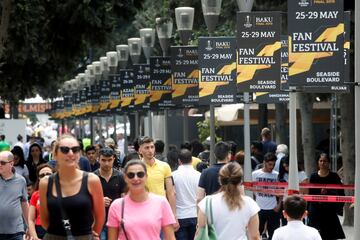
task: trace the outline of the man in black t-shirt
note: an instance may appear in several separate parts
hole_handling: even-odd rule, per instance
[[[214,154],[217,160],[217,163],[210,167],[202,171],[199,182],[198,186],[197,195],[197,202],[200,202],[206,195],[210,195],[214,193],[219,190],[220,187],[219,180],[218,180],[220,168],[224,165],[230,160],[231,156],[231,151],[230,146],[228,143],[224,142],[221,141],[216,144],[214,150]]]
[[[107,147],[105,147],[99,150],[99,158],[100,168],[95,171],[94,173],[99,176],[101,183],[103,191],[105,205],[106,215],[106,220],[107,218],[108,211],[111,204],[115,199],[120,198],[124,194],[126,186],[122,172],[113,168],[114,160],[115,160],[114,153],[114,149]],[[101,239],[107,239],[107,228],[105,224],[101,233]]]

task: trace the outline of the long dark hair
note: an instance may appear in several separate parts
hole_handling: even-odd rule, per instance
[[[14,166],[20,166],[20,167],[24,168],[25,163],[25,159],[23,150],[22,148],[18,146],[14,146],[14,147],[11,151],[14,156],[16,155],[18,158],[18,163],[15,165],[14,163]]]
[[[32,148],[37,147],[40,151],[39,159],[39,163],[43,163],[46,161],[43,158],[43,153],[42,148],[38,143],[35,143],[31,144],[31,145],[29,149],[28,162],[32,164],[33,162],[33,158],[31,154],[31,152]]]

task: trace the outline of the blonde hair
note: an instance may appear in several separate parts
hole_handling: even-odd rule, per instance
[[[242,194],[238,185],[242,182],[243,175],[243,171],[241,165],[236,162],[230,162],[223,166],[220,170],[219,174],[220,192],[223,192],[223,197],[231,212],[232,211],[237,209],[241,209],[243,200],[242,198]]]

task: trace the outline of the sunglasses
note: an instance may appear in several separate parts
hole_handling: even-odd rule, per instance
[[[5,166],[6,164],[12,162],[10,161],[0,161],[0,165]]]
[[[39,178],[43,178],[43,177],[52,175],[52,173],[43,173],[39,175]]]
[[[80,146],[71,147],[61,146],[59,148],[62,153],[65,154],[67,154],[71,151],[70,150],[75,154],[80,152],[81,148]]]
[[[143,178],[145,176],[145,172],[141,171],[139,172],[135,172],[137,173],[131,172],[126,173],[126,174],[129,179],[133,179],[135,176],[135,175],[139,178]]]

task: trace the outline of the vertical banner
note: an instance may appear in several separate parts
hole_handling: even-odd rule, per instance
[[[171,72],[171,62],[170,57],[150,57],[151,81],[151,93],[150,100],[151,108],[156,108],[154,109],[173,107],[172,99]]]
[[[280,35],[281,27],[281,16],[280,12],[237,12],[237,46],[238,50],[237,67],[237,87],[239,92],[272,92],[280,90],[280,81],[281,47]]]
[[[132,69],[122,69],[120,70],[121,88],[121,95],[120,93],[121,101],[121,109],[124,111],[128,111],[133,109],[134,107],[134,74]]]
[[[84,116],[85,116],[87,108],[86,110],[87,102],[87,100],[86,102],[87,98],[86,87],[83,87],[80,91],[80,108],[79,115],[83,117]]]
[[[343,49],[344,45],[344,19],[343,0],[328,0],[324,1],[316,0],[293,0],[288,2],[288,23],[289,45],[289,84],[292,86],[330,86],[343,85],[344,79],[344,67],[342,63],[344,62],[344,53]]]
[[[107,110],[110,104],[110,81],[107,79],[104,78],[100,80],[100,112],[104,114]]]
[[[234,37],[199,37],[199,45],[198,49],[199,57],[199,105],[222,104],[230,104],[236,102],[236,81],[235,83],[236,75],[236,41]]]
[[[99,83],[95,81],[93,85],[91,85],[91,89],[92,95],[91,99],[92,115],[95,115],[99,113],[100,109],[100,101],[101,103],[100,94],[100,83]]]
[[[92,101],[92,95],[91,86],[87,86],[89,87],[86,87],[86,109],[85,111],[88,116],[90,116],[92,112],[92,104],[91,99]]]
[[[150,73],[151,73],[149,64],[134,64],[133,67],[135,83],[134,98],[135,98],[134,103],[134,109],[137,110],[142,110],[140,109],[149,110],[150,108],[150,96],[151,80]]]
[[[58,106],[59,111],[58,114],[59,112],[59,117],[60,119],[64,119],[65,117],[65,109],[64,100],[60,100],[62,101],[59,101]]]
[[[70,117],[72,112],[72,96],[70,92],[65,92],[64,99],[63,113],[63,117],[66,118]]]
[[[194,105],[198,103],[199,99],[199,80],[198,57],[198,50],[197,46],[172,46],[171,49],[172,83],[172,97],[173,103],[177,105],[184,106]]]
[[[120,102],[121,102],[120,94],[121,88],[121,83],[120,74],[110,74],[109,76],[110,86],[111,84],[110,93],[110,105],[109,107],[111,111],[111,113],[115,114],[121,112]]]
[[[289,95],[288,90],[289,92],[288,77],[288,36],[281,35],[281,58],[280,79],[280,89],[281,91],[274,92],[268,93],[270,92],[256,92],[256,103],[262,104],[275,103],[285,103],[289,102]]]
[[[288,36],[284,35],[282,35],[281,38],[281,59],[280,78],[280,89],[283,91],[287,91],[289,90],[288,75]]]
[[[71,95],[71,100],[72,102],[70,115],[67,117],[73,117],[78,115],[78,107],[79,101],[78,92],[72,92]]]

